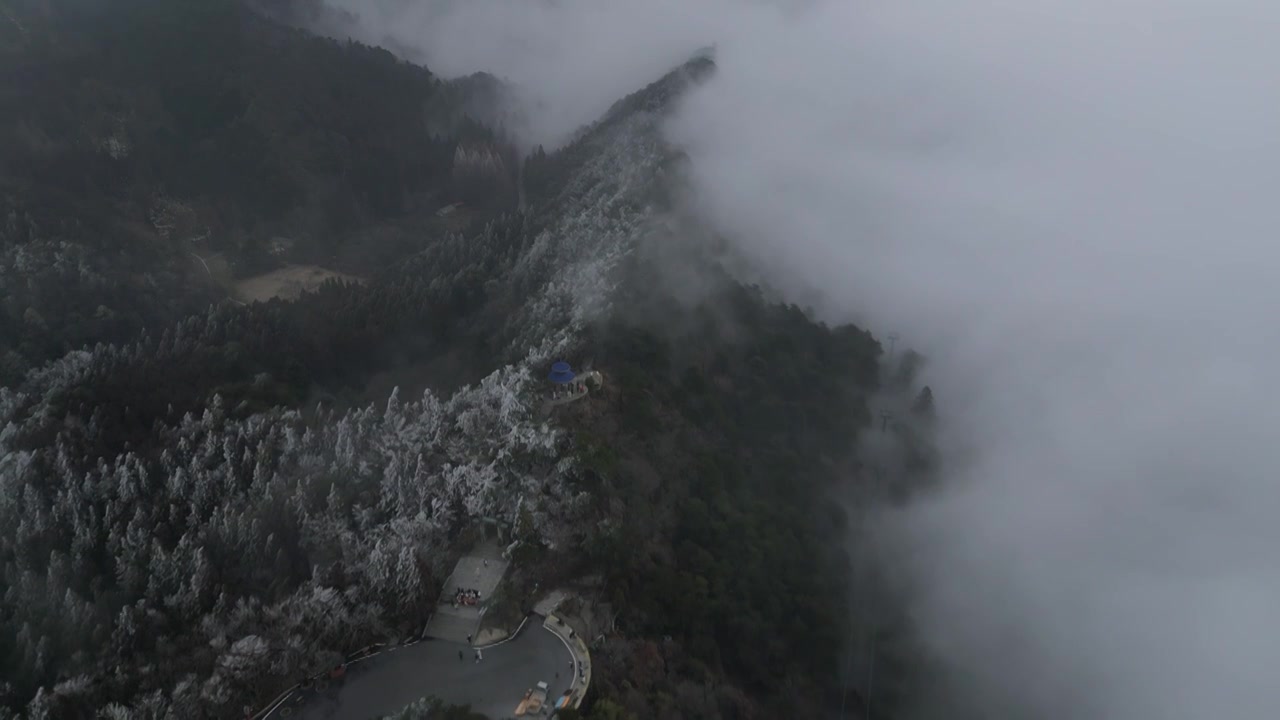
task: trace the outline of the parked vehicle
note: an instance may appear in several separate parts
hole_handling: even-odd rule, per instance
[[[521,702],[516,709],[514,714],[518,717],[522,717],[528,715],[541,715],[545,708],[545,703],[548,692],[548,684],[544,681],[539,681],[535,687],[526,692]]]

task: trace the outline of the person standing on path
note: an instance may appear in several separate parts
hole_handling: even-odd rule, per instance
[[[468,634],[466,638],[468,644],[472,644],[472,635]]]

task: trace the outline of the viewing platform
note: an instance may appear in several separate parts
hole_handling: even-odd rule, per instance
[[[576,374],[570,367],[568,363],[563,361],[553,364],[549,378],[551,385],[545,400],[545,405],[547,409],[574,402],[588,396],[592,388],[599,389],[603,384],[603,377],[598,371],[592,370],[580,375]]]

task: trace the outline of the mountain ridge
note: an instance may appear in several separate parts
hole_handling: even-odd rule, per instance
[[[88,717],[98,707],[112,716],[217,717],[236,713],[367,642],[417,628],[478,517],[507,525],[520,545],[511,598],[523,607],[538,583],[597,575],[623,629],[599,654],[589,717],[770,717],[818,713],[837,699],[838,638],[849,625],[847,561],[840,550],[848,519],[828,494],[853,465],[857,435],[869,425],[868,399],[880,390],[881,347],[869,333],[853,327],[828,327],[727,274],[702,230],[672,214],[680,152],[661,137],[662,120],[680,94],[715,70],[701,55],[619,102],[567,146],[526,160],[528,212],[498,211],[461,230],[441,231],[354,286],[330,282],[292,302],[214,305],[123,341],[93,345],[35,367],[0,392],[0,551],[5,604],[0,616],[1,702],[32,717]],[[544,416],[546,366],[560,357],[604,370],[610,390]],[[375,394],[375,376],[415,389]],[[699,292],[677,293],[673,265]]]

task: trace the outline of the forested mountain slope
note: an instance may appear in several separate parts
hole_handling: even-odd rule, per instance
[[[0,337],[0,382],[13,382],[27,363],[41,362],[88,343],[131,339],[143,326],[157,330],[225,294],[219,285],[287,263],[313,263],[363,276],[420,249],[442,233],[432,211],[461,198],[492,212],[512,206],[514,166],[487,182],[459,177],[455,155],[470,148],[494,148],[500,157],[512,152],[492,130],[469,119],[465,111],[479,83],[445,83],[420,67],[401,62],[385,50],[319,38],[262,18],[235,0],[19,0],[7,4],[0,68]]]
[[[186,314],[196,296],[175,286],[153,286],[183,317],[39,364],[0,389],[0,706],[33,717],[231,718],[360,645],[420,628],[465,534],[484,516],[514,529],[523,566],[601,578],[621,631],[599,653],[589,717],[810,717],[840,698],[835,669],[848,623],[848,563],[839,550],[847,522],[826,492],[858,465],[851,448],[869,421],[868,398],[880,388],[880,346],[862,329],[827,327],[722,271],[714,244],[668,220],[679,185],[679,151],[663,142],[660,123],[682,91],[715,68],[704,56],[624,100],[567,147],[527,158],[528,211],[494,214],[483,225],[437,233],[357,286],[331,283],[295,302],[211,305]],[[395,192],[379,197],[350,184],[363,155],[324,132],[284,141],[282,171],[298,180],[295,201],[253,211],[227,187],[187,190],[228,227],[305,228],[340,245],[354,230],[298,211],[298,197],[354,203],[360,222],[392,222],[408,236],[436,206],[405,199],[431,190],[442,141],[408,136],[419,117],[402,105],[407,84],[428,104],[441,87],[425,73],[372,49],[340,45],[262,23],[234,3],[212,2],[205,11],[238,27],[239,54],[316,51],[337,79],[265,104],[263,128],[331,92],[332,113],[385,112],[363,142],[374,144],[406,117],[393,169]],[[245,124],[237,119],[218,129],[166,129],[167,155],[133,161],[123,186],[90,179],[63,195],[34,180],[12,183],[29,205],[144,207],[131,188],[164,162],[192,162]],[[553,416],[542,412],[547,364],[561,357],[594,364],[609,378],[606,391]],[[179,249],[111,236],[150,263],[176,262]],[[415,392],[361,401],[374,376],[389,376]],[[175,16],[149,12],[113,21],[117,33]],[[22,234],[4,245],[13,256],[54,241]],[[200,72],[246,80],[213,56]],[[232,183],[249,169],[229,166],[221,177]],[[88,150],[74,143],[58,152],[83,159]],[[118,81],[141,97],[153,90]]]

